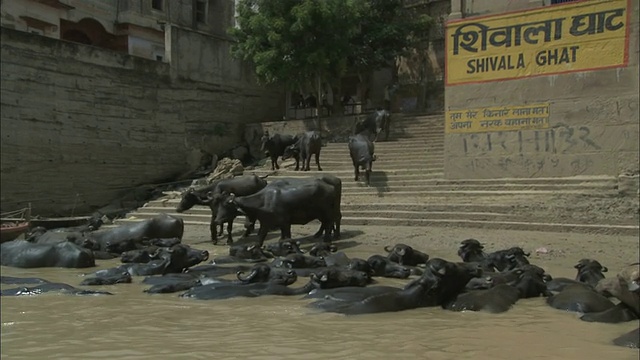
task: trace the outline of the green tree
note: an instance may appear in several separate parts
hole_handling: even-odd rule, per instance
[[[428,35],[431,19],[405,9],[401,0],[240,0],[237,5],[238,15],[238,27],[230,29],[230,33],[237,41],[232,48],[233,55],[254,64],[258,80],[264,84],[283,83],[292,89],[312,84],[318,91],[318,107],[321,99],[321,83],[326,82],[335,86],[340,78],[347,73],[368,74],[374,70],[394,65],[396,57],[405,55]]]

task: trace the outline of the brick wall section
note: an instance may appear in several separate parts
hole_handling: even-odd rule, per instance
[[[216,154],[242,141],[243,123],[278,118],[282,112],[275,112],[282,94],[258,87],[246,76],[228,84],[222,75],[218,80],[198,81],[180,75],[179,70],[166,63],[151,61],[101,49],[2,28],[1,63],[1,211],[8,211],[23,207],[31,201],[34,214],[69,216],[75,208],[75,214],[85,213],[108,203],[133,186],[158,182],[185,172],[195,165],[201,149]]]

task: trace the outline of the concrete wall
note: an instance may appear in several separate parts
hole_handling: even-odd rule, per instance
[[[637,173],[639,144],[638,49],[638,0],[632,0],[628,9],[630,13],[628,28],[629,33],[628,64],[614,68],[546,75],[516,77],[510,80],[491,81],[478,83],[448,84],[446,88],[446,109],[451,115],[459,111],[463,113],[470,109],[495,108],[509,108],[539,104],[547,104],[546,126],[534,126],[530,129],[491,131],[472,131],[465,133],[446,133],[445,138],[445,177],[453,178],[547,177],[585,175],[616,175],[626,172]],[[487,1],[472,1],[475,7],[473,13],[485,13],[477,6],[482,3],[493,4],[482,9],[494,12],[510,10],[505,7],[495,8],[499,2]],[[603,51],[599,46],[582,43],[582,51]],[[543,49],[553,49],[555,45],[551,42],[540,46]],[[615,5],[625,5],[626,1],[616,0]],[[535,2],[522,1],[521,7]],[[556,5],[558,9],[568,5]],[[447,55],[452,56],[450,47]],[[487,56],[479,53],[477,57]]]
[[[67,216],[84,213],[106,204],[133,186],[159,182],[185,172],[197,166],[201,152],[219,153],[242,141],[243,123],[280,119],[283,110],[274,104],[283,101],[283,94],[257,86],[250,78],[250,72],[233,67],[225,46],[207,39],[207,51],[199,60],[203,66],[211,53],[218,52],[210,70],[199,78],[197,68],[188,66],[180,59],[186,55],[173,53],[171,57],[178,60],[171,64],[148,60],[102,49],[2,28],[1,37],[1,138],[1,211],[8,211],[23,207],[31,201],[34,214],[46,216],[54,214]],[[171,44],[190,44],[195,52],[194,40],[201,36],[187,30],[173,29]]]

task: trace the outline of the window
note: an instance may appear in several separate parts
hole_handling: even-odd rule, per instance
[[[195,16],[197,22],[205,23],[206,21],[206,13],[207,2],[203,0],[196,0]]]
[[[162,11],[163,9],[163,0],[152,0],[152,9]]]
[[[551,4],[553,5],[554,4],[558,4],[572,2],[577,0],[551,0]]]
[[[157,61],[158,61],[162,62],[163,60],[163,56],[159,55],[157,55],[155,56],[156,60]]]

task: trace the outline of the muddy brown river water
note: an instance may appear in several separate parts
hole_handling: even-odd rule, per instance
[[[351,316],[317,312],[305,306],[309,301],[294,297],[269,296],[208,301],[178,298],[178,294],[149,295],[142,291],[149,286],[140,283],[143,278],[135,278],[134,283],[92,288],[113,292],[113,296],[74,296],[51,294],[27,297],[2,297],[1,302],[1,359],[326,359],[330,358],[357,359],[639,359],[639,350],[617,347],[611,344],[612,339],[638,327],[638,321],[620,324],[585,323],[577,315],[550,308],[542,298],[521,300],[508,312],[501,314],[445,311],[439,308],[424,308],[395,313]],[[427,252],[432,256],[457,261],[456,251],[459,241],[471,237],[481,240],[489,251],[517,245],[532,253],[531,262],[543,267],[554,276],[575,277],[573,266],[580,258],[595,258],[610,269],[609,277],[628,263],[637,261],[639,249],[637,237],[468,229],[393,227],[357,227],[344,226],[345,237],[336,244],[351,257],[363,257],[382,252],[382,246],[402,242]],[[40,277],[77,286],[82,280],[81,274],[117,265],[118,261],[100,261],[96,269],[21,269],[1,267],[3,276]],[[226,254],[227,246],[214,246],[207,242],[208,228],[187,225],[184,242],[194,247],[209,250],[212,256]],[[294,227],[294,238],[305,236],[316,229],[316,225],[309,227]],[[379,284],[403,285],[406,281],[386,279]],[[536,254],[535,250],[542,247],[550,251],[546,254]],[[305,279],[300,279],[294,286],[300,286]],[[274,233],[268,241],[277,241]],[[303,244],[313,239],[303,238]]]

